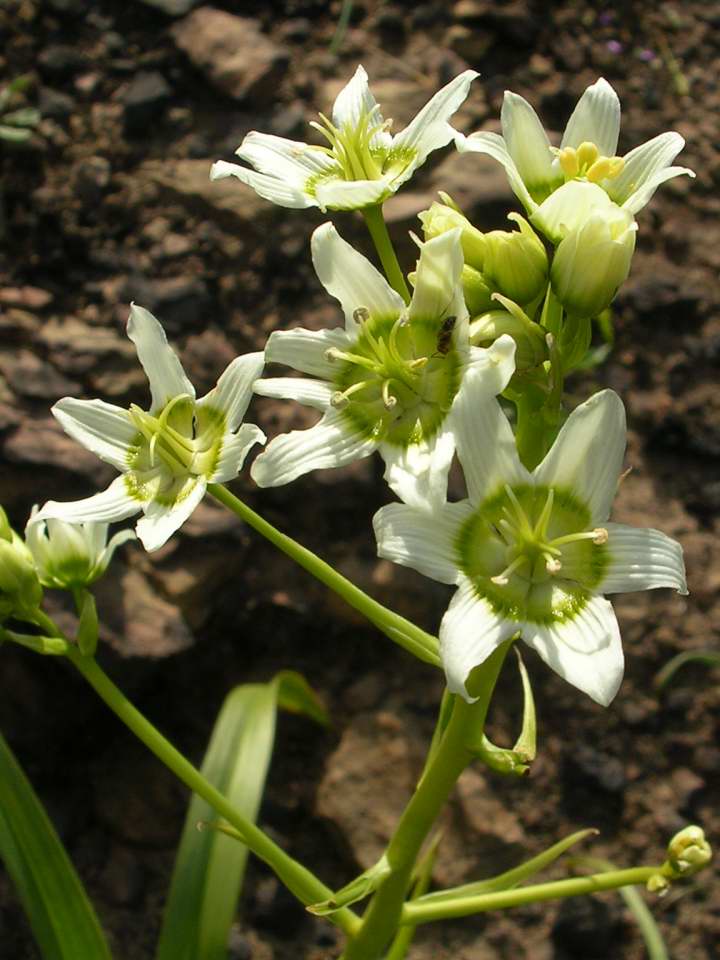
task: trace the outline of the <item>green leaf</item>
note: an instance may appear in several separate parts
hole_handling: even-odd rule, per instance
[[[213,809],[200,797],[193,794],[177,855],[155,960],[226,960],[228,937],[237,907],[249,850],[239,841],[237,833],[219,822]],[[216,721],[202,766],[203,775],[232,802],[237,809],[254,822],[260,805],[274,742],[277,709],[281,707],[308,716],[324,725],[328,723],[327,713],[306,681],[297,673],[284,671],[267,684],[247,684],[236,687],[226,698]]]
[[[7,126],[0,123],[0,139],[10,142],[18,143],[27,141],[32,134],[30,130],[26,128]]]
[[[111,955],[96,916],[82,885],[45,811],[1,734],[0,736],[0,855],[15,886],[31,926],[37,945],[44,960],[110,960]]]
[[[36,108],[26,107],[5,114],[2,118],[3,124],[9,125],[15,127],[34,127],[40,122],[40,113]]]
[[[670,681],[679,669],[689,663],[699,663],[708,666],[720,666],[720,651],[712,650],[696,650],[681,653],[672,658],[659,672],[655,677],[654,684],[658,690],[662,690]]]

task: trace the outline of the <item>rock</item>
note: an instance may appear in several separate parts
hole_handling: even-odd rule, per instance
[[[52,319],[39,330],[38,339],[52,355],[55,366],[66,374],[82,376],[96,370],[106,361],[111,362],[116,370],[119,364],[128,365],[135,362],[136,352],[131,342],[110,328],[90,326],[73,317],[62,319]]]
[[[158,315],[167,333],[174,334],[187,327],[201,323],[211,306],[211,299],[204,281],[201,277],[187,276],[171,277],[158,280],[150,280],[141,275],[126,278],[120,287],[119,296],[124,301],[141,303],[145,308]]]
[[[110,162],[106,158],[99,156],[94,156],[86,159],[78,166],[75,176],[75,193],[86,206],[93,207],[99,204],[109,185],[112,173]]]
[[[124,847],[117,847],[111,851],[110,855],[98,879],[104,896],[114,905],[129,907],[136,905],[143,895],[145,887],[145,875],[140,863],[134,854]]]
[[[120,97],[123,108],[123,123],[125,133],[131,136],[144,134],[152,121],[161,117],[168,102],[172,96],[172,89],[162,74],[157,71],[140,71],[133,79]]]
[[[565,950],[570,958],[601,960],[617,955],[617,941],[621,931],[621,925],[615,900],[612,906],[595,898],[586,897],[564,900],[559,909],[558,917],[552,929],[552,940]]]
[[[38,56],[37,63],[41,73],[56,77],[66,77],[87,65],[87,59],[77,46],[57,44],[47,47]]]
[[[38,98],[38,108],[42,116],[57,120],[63,120],[70,116],[75,110],[76,106],[75,100],[69,95],[60,91],[47,87],[41,87]]]
[[[277,84],[284,74],[289,61],[289,55],[260,30],[255,20],[237,16],[209,7],[201,7],[173,27],[171,31],[177,45],[216,88],[237,100],[253,99],[254,103],[273,100],[275,96]]]
[[[89,478],[96,481],[98,485],[113,472],[92,453],[66,435],[59,424],[52,416],[41,418],[35,417],[25,420],[18,429],[6,439],[3,448],[4,456],[11,462],[21,464],[35,464],[43,467],[50,466],[62,469],[78,475],[85,480]]]
[[[0,289],[0,303],[4,306],[25,308],[32,311],[41,310],[50,305],[54,298],[52,293],[43,289],[31,286],[7,287]]]
[[[501,165],[489,157],[475,153],[461,154],[454,151],[433,170],[429,192],[443,191],[449,194],[473,222],[484,231],[498,227],[509,230],[509,225],[506,219],[509,207],[520,207],[510,188],[504,170]]]
[[[54,401],[63,396],[80,393],[82,385],[63,376],[49,363],[28,350],[15,350],[0,353],[0,370],[15,393],[21,396],[43,399]]]
[[[177,17],[182,17],[189,13],[201,0],[137,0],[146,5],[160,10],[170,16]]]

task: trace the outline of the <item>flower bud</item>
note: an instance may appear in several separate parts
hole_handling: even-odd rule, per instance
[[[520,231],[492,231],[485,235],[486,255],[483,270],[486,280],[505,296],[517,303],[524,304],[531,302],[544,291],[547,282],[548,260],[544,246],[527,221],[518,214],[510,214],[509,219],[514,220],[520,227]]]
[[[465,263],[462,270],[461,279],[464,297],[470,317],[476,316],[489,310],[492,306],[492,289],[488,286],[481,272]]]
[[[619,287],[628,276],[635,245],[636,224],[631,214],[616,206],[610,209],[594,212],[578,227],[567,234],[557,247],[551,269],[551,282],[553,291],[568,313],[580,317],[595,317],[611,303]]]
[[[26,544],[35,561],[41,582],[46,586],[63,589],[71,589],[88,586],[104,574],[116,548],[129,539],[135,539],[135,534],[130,530],[120,531],[107,543],[108,524],[99,522],[71,523],[55,518],[38,521],[34,519],[39,509],[34,507],[25,531]]]
[[[22,611],[33,610],[39,606],[42,598],[42,591],[32,555],[21,539],[14,531],[10,531],[10,539],[0,536],[0,620]]]
[[[485,236],[458,210],[447,203],[434,202],[429,209],[418,214],[422,224],[425,240],[431,239],[457,227],[461,227],[461,244],[465,263],[477,270],[482,270],[485,254]]]
[[[3,508],[0,506],[0,539],[10,542],[12,538],[12,529],[10,525],[6,514]]]
[[[668,846],[668,865],[673,875],[679,877],[689,877],[696,873],[709,863],[712,858],[712,851],[710,845],[705,838],[704,831],[698,826],[692,825],[683,829],[673,837]]]
[[[524,319],[505,310],[498,309],[487,312],[472,321],[470,327],[470,337],[472,345],[488,347],[499,337],[504,334],[510,335],[516,343],[515,364],[518,373],[537,366],[547,358],[547,349],[544,332],[540,326],[527,318]]]

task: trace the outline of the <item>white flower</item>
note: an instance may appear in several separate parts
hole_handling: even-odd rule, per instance
[[[465,501],[440,504],[430,514],[400,503],[381,508],[374,519],[379,555],[458,588],[443,619],[440,631],[441,651],[449,689],[471,700],[466,685],[470,672],[504,642],[518,633],[555,672],[605,706],[616,694],[623,674],[623,656],[618,625],[612,607],[602,594],[668,587],[687,593],[681,546],[659,531],[607,522],[625,454],[625,412],[620,398],[609,389],[596,394],[571,414],[544,460],[531,474],[520,462],[511,428],[497,401],[478,400],[468,390],[457,410],[458,454],[465,472],[469,494]]]
[[[465,137],[459,133],[456,139],[457,149],[488,154],[504,166],[512,189],[525,207],[534,223],[542,227],[542,218],[532,216],[549,196],[564,185],[578,180],[599,185],[615,204],[634,215],[647,204],[660,184],[678,175],[695,175],[689,168],[669,166],[684,145],[684,139],[676,132],[664,133],[633,149],[623,157],[616,156],[621,110],[617,94],[609,83],[602,78],[586,89],[577,104],[565,129],[559,149],[554,149],[534,109],[524,98],[506,90],[501,114],[502,136],[488,132],[478,132]]]
[[[316,206],[322,209],[359,209],[381,203],[394,193],[424,162],[431,152],[450,143],[457,133],[447,122],[465,99],[471,82],[479,74],[468,69],[437,92],[406,128],[393,137],[389,131],[390,121],[384,120],[379,107],[368,87],[368,77],[362,66],[358,66],[355,75],[335,99],[330,120],[321,114],[321,123],[310,124],[328,141],[328,146],[311,145],[253,131],[246,136],[236,153],[256,169],[222,161],[215,162],[211,170],[211,180],[234,175],[250,186],[262,197],[284,207],[301,208]]]
[[[317,379],[284,378],[262,379],[254,386],[257,394],[293,399],[324,412],[317,426],[276,437],[256,460],[250,473],[260,486],[280,486],[314,469],[341,466],[379,450],[385,461],[387,482],[404,500],[421,505],[444,499],[448,471],[455,447],[455,409],[470,381],[476,385],[476,394],[491,397],[503,390],[514,370],[514,341],[505,335],[487,350],[469,344],[468,317],[461,286],[463,259],[458,228],[422,244],[412,301],[408,306],[367,259],[342,240],[330,223],[317,228],[312,239],[312,256],[318,276],[329,293],[340,301],[345,315],[345,328],[316,331],[298,329],[271,334],[266,349],[267,360],[286,364]]]
[[[25,531],[25,542],[33,557],[40,581],[44,586],[65,589],[88,586],[104,574],[117,547],[135,537],[133,531],[125,529],[118,532],[108,541],[109,524],[96,522],[72,523],[56,518],[37,520],[38,507],[34,506]]]
[[[34,519],[60,518],[70,523],[119,521],[141,511],[145,514],[136,524],[137,535],[148,551],[157,550],[182,525],[202,499],[209,482],[224,482],[236,477],[252,444],[265,441],[263,432],[253,424],[240,425],[252,395],[253,383],[263,370],[263,353],[250,354],[234,359],[221,376],[215,388],[198,401],[195,392],[157,319],[145,309],[132,305],[127,329],[149,381],[152,398],[149,412],[132,405],[128,411],[100,400],[61,399],[52,411],[67,433],[122,473],[105,491],[81,501],[66,503],[48,501]]]

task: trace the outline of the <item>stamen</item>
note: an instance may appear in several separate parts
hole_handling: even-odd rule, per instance
[[[389,393],[389,388],[390,380],[383,380],[382,390],[382,394],[384,406],[389,410],[393,409],[397,404],[397,398]]]
[[[534,536],[539,539],[544,539],[546,534],[547,527],[552,511],[554,499],[554,488],[550,488],[543,508],[534,529]]]
[[[548,553],[542,553],[546,560],[545,566],[548,573],[555,576],[562,568],[562,562]]]
[[[576,153],[580,170],[589,168],[599,157],[599,150],[595,143],[588,141],[583,141],[578,147]]]
[[[605,157],[601,157],[594,161],[588,170],[586,176],[588,181],[594,183],[598,183],[602,180],[608,178],[611,168],[611,163],[609,158]]]
[[[353,384],[344,391],[337,391],[332,394],[330,401],[332,406],[339,408],[346,406],[350,398],[353,394],[374,384],[374,381],[368,380],[359,381]]]
[[[364,306],[359,306],[354,310],[352,315],[355,322],[361,325],[369,321],[370,317],[370,312],[368,308]]]
[[[325,351],[325,356],[327,360],[331,362],[335,360],[343,360],[352,364],[356,364],[372,371],[375,372],[377,368],[377,364],[370,359],[359,355],[344,351],[334,347],[332,347]]]
[[[504,488],[509,500],[513,506],[519,524],[519,528],[526,537],[531,540],[534,539],[534,534],[524,510],[514,492],[507,483]]]
[[[603,543],[607,542],[607,531],[603,528],[598,528],[592,531],[580,532],[566,535],[553,539],[548,546],[554,548],[569,543],[590,540],[599,545]]]
[[[579,166],[576,152],[574,148],[570,147],[566,147],[558,152],[558,157],[561,168],[568,179],[573,179],[579,174]]]
[[[506,586],[509,582],[509,576],[520,566],[527,561],[527,557],[520,555],[499,574],[490,578],[491,582],[500,586]]]
[[[594,533],[593,542],[598,545],[603,545],[607,543],[609,538],[609,534],[607,528],[597,528],[592,532]]]

